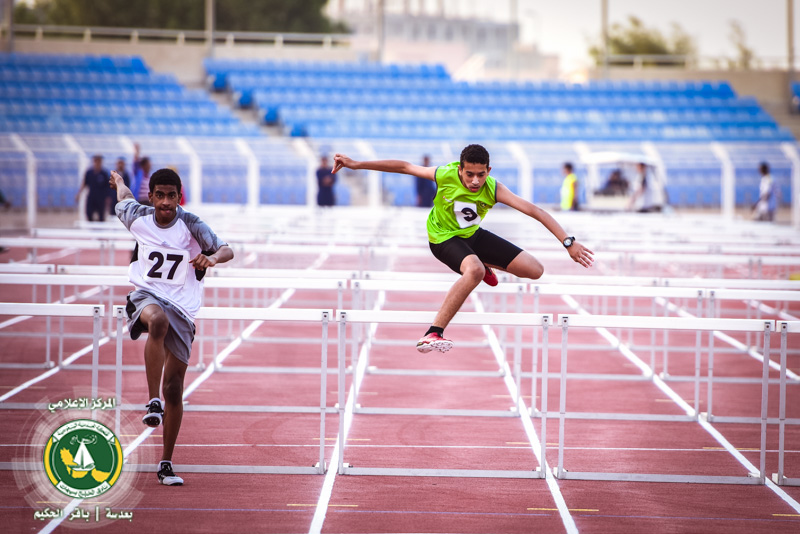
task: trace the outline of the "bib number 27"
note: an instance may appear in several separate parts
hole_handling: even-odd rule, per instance
[[[456,201],[453,206],[455,216],[458,223],[461,228],[466,228],[475,225],[480,225],[481,219],[477,211],[477,207],[475,204]]]
[[[144,259],[143,271],[145,280],[175,285],[183,285],[185,281],[186,277],[188,257],[188,252],[174,249],[164,249],[148,247],[143,247]]]

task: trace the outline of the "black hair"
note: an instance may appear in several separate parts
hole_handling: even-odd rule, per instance
[[[759,166],[759,169],[762,174],[767,174],[770,172],[770,168],[768,163],[766,162],[761,162]]]
[[[181,194],[182,186],[181,180],[178,174],[171,169],[165,168],[158,170],[151,175],[149,183],[149,191],[153,193],[156,185],[173,185],[176,187],[178,194]]]
[[[563,165],[563,167],[567,169],[570,173],[574,171],[573,170],[574,168],[572,163],[570,162],[565,162]]]
[[[460,165],[463,169],[465,163],[472,163],[483,164],[489,167],[490,158],[487,150],[483,146],[476,144],[471,144],[463,149],[460,156]]]

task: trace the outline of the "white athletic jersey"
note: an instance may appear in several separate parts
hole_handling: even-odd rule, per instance
[[[162,227],[155,221],[155,207],[143,205],[132,199],[127,199],[116,204],[116,214],[133,236],[137,242],[128,271],[130,282],[138,289],[145,290],[172,303],[193,320],[203,302],[203,281],[204,271],[196,271],[189,261],[202,252],[207,255],[213,254],[226,244],[218,238],[210,228],[195,215],[184,210],[178,205],[176,216],[170,224]]]

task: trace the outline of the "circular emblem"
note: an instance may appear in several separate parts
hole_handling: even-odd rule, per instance
[[[44,451],[44,467],[50,481],[59,491],[70,497],[85,499],[101,495],[109,490],[118,479],[122,468],[123,454],[119,440],[111,430],[97,421],[83,419],[71,421],[61,426],[50,436]]]

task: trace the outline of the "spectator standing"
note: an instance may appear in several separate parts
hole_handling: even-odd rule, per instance
[[[436,184],[432,181],[417,176],[415,176],[417,201],[416,204],[419,207],[432,208],[436,192]],[[430,156],[426,154],[423,156],[422,165],[424,167],[431,167]]]
[[[140,145],[136,143],[134,144],[133,179],[133,186],[131,190],[139,203],[147,205],[151,205],[149,198],[149,183],[151,171],[151,165],[149,157],[140,157]]]
[[[572,163],[566,161],[563,165],[562,170],[564,177],[560,193],[561,200],[560,205],[562,211],[577,211],[578,209],[577,180]]]
[[[321,156],[320,165],[316,172],[318,187],[317,203],[319,206],[330,207],[335,205],[335,196],[334,187],[336,180],[336,176],[331,172],[331,168],[327,156]]]
[[[637,163],[637,169],[638,171],[633,183],[634,191],[629,202],[629,208],[641,213],[656,212],[661,212],[665,203],[665,194],[663,186],[657,177],[655,172],[648,172],[646,163]]]
[[[774,221],[777,207],[777,199],[775,183],[770,173],[770,168],[767,162],[762,162],[759,167],[761,178],[759,189],[759,199],[754,207],[754,219],[761,221]]]
[[[126,187],[131,188],[131,183],[130,176],[126,169],[126,161],[124,157],[121,156],[117,158],[115,171],[122,177]],[[117,197],[116,192],[112,189],[108,189],[110,201],[110,208],[109,212],[112,216],[116,214],[115,209],[117,202]]]
[[[90,221],[94,220],[96,215],[99,221],[105,221],[105,215],[108,211],[107,205],[109,200],[108,189],[108,185],[110,177],[109,173],[103,167],[103,158],[100,154],[92,156],[93,164],[85,173],[83,183],[81,188],[76,195],[76,202],[83,191],[88,189],[88,194],[86,202],[86,218]]]

